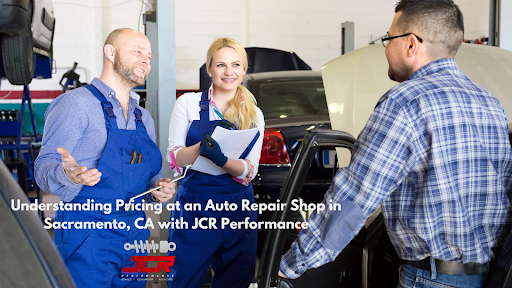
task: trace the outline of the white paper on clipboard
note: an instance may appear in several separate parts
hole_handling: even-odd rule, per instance
[[[258,128],[243,130],[229,130],[219,126],[217,126],[211,136],[219,145],[224,155],[229,158],[234,159],[238,159],[249,145],[258,132]],[[227,173],[225,170],[215,164],[210,160],[200,155],[193,164],[192,169],[194,170],[212,175],[219,175]]]

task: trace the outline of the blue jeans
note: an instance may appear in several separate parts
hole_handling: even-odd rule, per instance
[[[407,265],[402,265],[399,270],[399,281],[398,288],[465,288],[482,287],[484,279],[484,274],[470,275],[464,276],[440,274],[434,272],[431,276],[430,272]]]

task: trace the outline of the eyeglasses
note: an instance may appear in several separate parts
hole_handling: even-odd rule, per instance
[[[423,39],[412,33],[407,33],[402,35],[390,37],[389,34],[390,33],[387,33],[386,37],[381,38],[382,43],[385,48],[388,44],[390,40],[397,38],[404,37],[409,35],[413,35],[417,38],[420,43],[423,43]]]

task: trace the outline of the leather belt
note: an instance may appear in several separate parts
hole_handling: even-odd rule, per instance
[[[450,275],[474,275],[488,272],[488,265],[486,264],[470,263],[462,264],[455,261],[447,261],[435,259],[436,273]],[[430,258],[426,258],[418,261],[408,261],[407,264],[413,267],[427,271],[431,272]]]

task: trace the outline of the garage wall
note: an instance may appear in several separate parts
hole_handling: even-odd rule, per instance
[[[246,47],[265,47],[293,51],[315,70],[319,70],[323,64],[341,55],[341,23],[347,21],[355,21],[355,49],[368,45],[371,37],[376,38],[386,34],[394,14],[394,0],[353,1],[349,0],[244,0],[224,0],[220,1],[198,0],[176,1],[177,89],[197,89],[199,85],[199,68],[205,61],[206,51],[213,40],[218,37],[228,36],[234,38]]]
[[[502,14],[501,21],[500,25],[501,29],[500,38],[500,47],[501,47],[510,51],[512,51],[512,31],[510,27],[512,27],[512,18],[509,16],[512,15],[512,1],[510,0],[506,0],[508,1],[502,1],[501,4],[501,16]],[[506,15],[509,17],[502,17]],[[507,27],[509,27],[509,28],[508,30]]]
[[[72,66],[74,62],[78,62],[80,68],[81,76],[86,73],[88,75],[80,80],[89,82],[95,77],[99,77],[102,67],[102,49],[104,41],[110,32],[115,29],[123,27],[128,27],[137,30],[140,26],[140,31],[144,31],[144,26],[139,23],[139,13],[143,4],[137,0],[133,1],[121,0],[70,0],[54,1],[54,9],[56,17],[56,32],[54,40],[54,52],[57,63],[57,67],[66,70],[58,72],[63,73],[68,70]],[[57,74],[59,81],[61,76]]]
[[[315,70],[319,70],[321,66],[341,54],[341,23],[347,21],[355,21],[355,49],[366,46],[370,41],[385,34],[393,20],[395,0],[195,0],[176,0],[176,57],[177,89],[199,89],[199,68],[205,61],[206,50],[215,38],[225,36],[233,37],[247,47],[256,46],[280,49],[295,52]],[[34,80],[30,86],[32,90],[60,90],[59,81],[63,73],[69,69],[75,61],[79,63],[78,71],[82,81],[90,82],[94,76],[100,76],[102,64],[102,45],[109,32],[120,27],[138,28],[140,11],[148,8],[139,0],[53,0],[57,22],[54,43],[54,53],[57,66],[57,72],[53,79],[41,80]],[[489,0],[456,0],[465,15],[466,39],[474,39],[488,35]],[[4,79],[1,85],[0,99],[10,89],[21,90],[21,87],[12,87]],[[141,23],[140,30],[144,29]]]
[[[473,40],[489,36],[489,18],[490,0],[454,0],[459,6],[464,16],[465,32],[465,39],[469,40]]]

